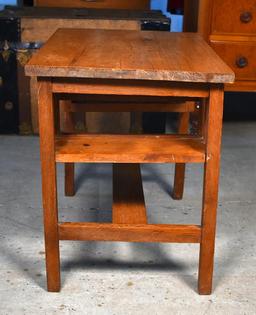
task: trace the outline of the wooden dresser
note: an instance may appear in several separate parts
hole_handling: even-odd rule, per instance
[[[199,0],[199,3],[189,0],[195,11],[198,7],[198,30],[210,44],[221,58],[233,69],[236,75],[236,81],[234,85],[225,85],[225,90],[230,91],[256,91],[256,0]],[[188,10],[187,14],[190,15],[191,13]]]

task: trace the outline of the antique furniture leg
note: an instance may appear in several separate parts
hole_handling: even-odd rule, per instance
[[[206,109],[207,113],[206,148],[206,157],[204,173],[203,201],[201,226],[202,232],[200,247],[199,276],[198,289],[200,294],[211,294],[212,288],[213,267],[214,261],[215,232],[216,228],[216,217],[218,197],[218,188],[220,159],[221,139],[222,127],[223,105],[223,86],[221,85],[211,86],[210,93],[209,103]]]
[[[71,197],[75,195],[75,163],[65,163],[65,170],[64,168],[65,176],[65,196],[67,196]]]
[[[131,112],[131,117],[130,132],[133,133],[138,134],[142,134],[143,132],[142,122],[143,120],[143,113],[141,112]]]
[[[64,133],[74,133],[75,131],[75,126],[74,113],[66,110],[69,106],[71,106],[72,101],[70,100],[60,100],[61,115],[60,120],[61,126]],[[75,164],[73,163],[65,163],[64,170],[65,175],[64,186],[65,196],[74,196],[75,194],[75,183],[74,178]]]
[[[48,291],[57,292],[60,290],[60,269],[59,246],[58,223],[57,193],[56,176],[55,150],[54,137],[55,139],[54,116],[54,100],[52,92],[52,88],[51,79],[38,79],[38,86],[39,118],[40,124],[39,128],[40,132],[40,149],[41,161],[42,183],[42,192],[44,215],[45,246],[46,256],[47,283]]]
[[[60,106],[60,121],[61,131],[64,133],[74,133],[76,132],[75,127],[76,122],[75,121],[74,113],[70,111],[69,110],[70,107],[72,107],[72,101],[70,100],[66,100],[66,99],[64,100],[59,100]]]
[[[175,163],[175,172],[173,189],[172,196],[173,199],[178,200],[182,199],[183,195],[184,187],[185,176],[185,172],[186,164],[181,163],[177,163],[176,165]],[[190,112],[184,112],[179,114],[179,124],[178,133],[181,134],[186,134],[188,133]]]
[[[199,113],[198,124],[197,131],[196,135],[204,137],[206,132],[205,127],[206,129],[206,121],[205,123],[206,117],[206,109],[208,101],[207,99],[202,99],[199,105]]]

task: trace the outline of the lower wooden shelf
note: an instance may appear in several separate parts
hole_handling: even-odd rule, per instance
[[[85,135],[68,135],[57,137],[55,145],[56,158],[56,162],[67,162],[104,163],[201,163],[205,161],[205,146],[203,140],[197,137],[177,135],[95,135],[87,134]]]

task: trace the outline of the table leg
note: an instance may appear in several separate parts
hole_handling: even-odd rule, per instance
[[[173,190],[172,194],[172,198],[176,200],[181,200],[183,196],[184,189],[185,173],[186,164],[182,163],[178,163],[176,164],[175,165],[175,172]],[[179,113],[179,124],[178,133],[181,134],[186,134],[188,133],[190,112]]]
[[[40,142],[41,165],[42,179],[42,194],[44,214],[45,247],[46,255],[46,261],[47,281],[48,291],[56,292],[60,290],[60,269],[59,246],[58,223],[57,193],[56,176],[56,168],[54,146],[55,129],[54,126],[54,103],[51,88],[51,81],[47,79],[39,80],[38,84],[39,120]]]
[[[75,195],[75,164],[73,163],[65,163],[65,196],[69,196],[70,197]]]
[[[131,112],[130,115],[131,122],[130,125],[130,133],[138,134],[142,134],[143,132],[142,122],[143,118],[143,113],[141,112]]]
[[[212,288],[212,283],[214,259],[215,236],[217,207],[218,199],[218,185],[219,179],[220,157],[223,109],[223,89],[222,85],[212,86],[210,92],[209,103],[206,109],[207,120],[206,131],[206,159],[204,173],[203,203],[202,212],[202,236],[200,246],[199,276],[198,289],[200,294],[211,294]]]
[[[75,113],[70,111],[70,107],[72,107],[72,101],[70,100],[60,100],[60,124],[61,128],[60,128],[63,133],[75,133],[75,127],[76,123],[74,115]]]

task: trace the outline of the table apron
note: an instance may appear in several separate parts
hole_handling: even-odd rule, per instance
[[[206,83],[180,82],[155,81],[135,80],[89,79],[75,79],[53,78],[52,81],[52,92],[55,93],[80,94],[110,95],[125,95],[144,96],[175,97],[187,97],[191,99],[196,98],[208,98],[211,84]],[[42,77],[40,80],[44,80]]]

